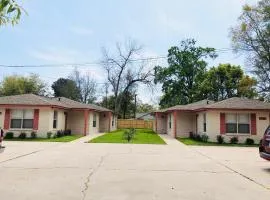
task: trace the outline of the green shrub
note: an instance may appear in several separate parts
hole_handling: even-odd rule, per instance
[[[209,136],[206,134],[202,134],[201,137],[201,141],[204,142],[208,142]]]
[[[18,136],[19,139],[25,139],[27,136],[27,134],[23,132],[19,134],[21,135]]]
[[[71,131],[72,130],[68,129],[64,131],[64,135],[66,136],[70,136],[71,135]]]
[[[238,142],[238,137],[235,136],[231,138],[230,141],[231,144],[237,144]]]
[[[217,135],[217,140],[218,144],[223,144],[224,142],[224,137],[221,135]]]
[[[7,139],[13,139],[14,137],[14,133],[12,132],[8,132],[6,133],[4,138]]]
[[[245,144],[249,145],[253,145],[254,144],[254,140],[251,138],[247,138],[245,142]]]
[[[34,132],[31,132],[31,138],[34,139],[38,136],[37,135],[36,132],[32,131]]]
[[[195,134],[194,139],[197,141],[202,141],[202,136],[199,134]]]
[[[129,142],[133,139],[136,133],[136,131],[133,127],[132,129],[125,130],[125,132],[123,134],[123,139],[128,141]]]
[[[47,132],[47,138],[50,139],[53,133],[51,132]]]
[[[64,131],[63,130],[59,130],[56,132],[56,136],[59,138],[64,136]]]
[[[191,139],[195,139],[194,134],[193,132],[189,132],[189,138]]]

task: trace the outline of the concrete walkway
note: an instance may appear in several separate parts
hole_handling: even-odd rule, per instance
[[[91,134],[80,138],[71,142],[72,143],[86,143],[91,140],[97,137],[104,135],[106,133],[94,133],[96,134]]]
[[[169,135],[165,134],[159,134],[159,135],[168,145],[181,146],[186,146],[184,144],[180,142],[176,139]]]

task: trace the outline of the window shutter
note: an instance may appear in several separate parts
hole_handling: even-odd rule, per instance
[[[39,109],[35,109],[34,112],[33,126],[33,130],[38,130],[39,118]]]
[[[225,113],[220,113],[220,134],[225,134],[226,130],[225,121]]]
[[[9,129],[10,125],[10,109],[6,109],[5,112],[4,125],[4,129],[7,130]]]
[[[257,134],[256,119],[256,115],[257,114],[253,113],[251,115],[251,135],[256,135]]]

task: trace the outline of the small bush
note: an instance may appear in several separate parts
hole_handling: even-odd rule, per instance
[[[58,138],[57,133],[54,133],[52,136],[53,139],[57,138],[57,136]]]
[[[238,141],[238,137],[233,137],[230,139],[230,143],[233,144],[237,144],[239,140]]]
[[[47,138],[50,139],[53,133],[51,132],[47,132]]]
[[[249,145],[253,145],[254,144],[254,140],[251,138],[247,138],[245,142],[245,144]]]
[[[128,141],[129,142],[133,139],[136,133],[136,131],[133,127],[132,129],[125,130],[124,134],[123,135],[123,139]]]
[[[224,137],[221,135],[217,135],[217,140],[218,144],[223,144],[224,142]]]
[[[21,135],[18,136],[19,139],[25,139],[27,136],[27,134],[23,132],[19,134]]]
[[[38,136],[37,135],[36,132],[32,131],[34,132],[31,132],[31,138],[34,139]]]
[[[194,133],[193,132],[189,132],[189,137],[190,139],[194,139],[195,137],[194,138]]]
[[[195,134],[194,139],[197,141],[202,141],[202,136],[199,134]]]
[[[206,134],[202,134],[201,137],[201,141],[204,142],[208,142],[209,136]]]
[[[72,130],[68,129],[64,131],[64,135],[66,136],[70,136],[71,135],[71,131]]]
[[[13,139],[14,137],[14,133],[12,132],[8,132],[6,133],[4,138],[7,139]]]
[[[64,131],[63,130],[59,130],[56,132],[56,136],[59,138],[64,136]]]

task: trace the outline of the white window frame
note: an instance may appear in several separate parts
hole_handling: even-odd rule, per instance
[[[245,136],[251,135],[251,114],[249,113],[225,113],[225,127],[226,135],[245,135],[243,136],[247,135]],[[249,117],[249,132],[247,133],[239,133],[238,127],[239,123],[239,117],[237,116],[242,115],[244,115],[242,114],[250,116]],[[236,128],[237,132],[235,133],[227,133],[227,128],[226,115],[229,115],[227,114],[232,115],[236,115]]]
[[[206,133],[207,131],[207,126],[206,113],[203,113],[203,132]]]
[[[11,111],[10,124],[10,129],[13,130],[33,130],[34,126],[34,110],[32,109],[12,109]],[[12,125],[12,121],[13,119],[16,120],[21,120],[21,127],[19,128],[15,128],[11,127]],[[23,128],[24,119],[25,120],[32,120],[32,128]],[[22,113],[22,114],[21,118],[14,118],[12,116],[12,112],[14,112],[15,111],[21,111]],[[25,118],[25,114],[27,111],[31,111],[32,113],[32,119],[28,118]]]
[[[53,129],[57,129],[58,125],[58,111],[56,110],[54,110],[53,115]],[[56,126],[54,126],[54,121],[55,123]]]
[[[93,127],[96,128],[97,126],[97,114],[95,113],[93,113]],[[95,122],[95,123],[94,124],[94,122]]]

